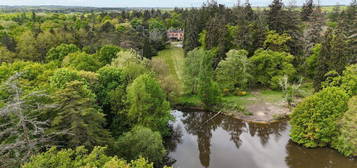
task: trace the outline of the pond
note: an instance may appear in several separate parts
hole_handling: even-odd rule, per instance
[[[173,123],[174,135],[169,142],[169,157],[175,161],[173,165],[174,168],[248,168],[357,168],[357,160],[346,158],[334,150],[326,148],[312,149],[306,149],[292,142],[289,138],[289,133],[290,127],[287,121],[266,125],[249,123],[226,116],[213,113],[201,112],[190,112],[172,111],[176,119]]]

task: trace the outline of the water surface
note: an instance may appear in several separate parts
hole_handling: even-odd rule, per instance
[[[354,160],[346,158],[334,150],[325,148],[315,149],[307,149],[295,144],[289,140],[289,131],[290,127],[286,121],[268,125],[253,124],[244,122],[227,116],[219,115],[215,117],[215,113],[199,112],[189,112],[173,111],[176,120],[173,124],[175,132],[175,135],[170,142],[170,152],[169,156],[176,161],[173,166],[175,168],[237,168],[357,168],[357,160]]]

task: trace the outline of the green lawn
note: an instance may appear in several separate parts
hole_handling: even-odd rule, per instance
[[[229,103],[236,104],[240,104],[238,105],[244,106],[259,102],[265,102],[274,104],[283,101],[283,93],[280,91],[275,91],[267,89],[268,90],[257,90],[251,91],[248,95],[244,96],[228,96],[224,97],[224,100]]]
[[[160,59],[164,61],[168,66],[170,74],[174,76],[178,81],[182,81],[183,77],[182,78],[183,70],[184,56],[184,52],[182,48],[172,47],[171,47],[168,49],[163,50],[158,53],[158,56],[153,57],[153,59]]]

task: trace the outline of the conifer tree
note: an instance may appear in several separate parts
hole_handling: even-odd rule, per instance
[[[185,29],[184,39],[183,46],[186,53],[189,51],[190,51],[199,46],[199,37],[200,31],[198,23],[200,18],[199,17],[199,11],[195,10],[197,9],[192,9],[186,13],[186,20],[184,25]]]
[[[347,40],[346,38],[340,29],[336,29],[334,30],[330,29],[325,35],[322,45],[321,51],[317,59],[317,65],[314,80],[314,87],[316,91],[320,90],[321,88],[321,82],[325,81],[326,77],[326,73],[333,70],[339,73],[341,73],[349,63],[351,58],[350,51],[349,53]]]
[[[303,6],[301,13],[301,17],[303,21],[308,21],[314,10],[313,0],[306,0],[306,1]]]
[[[57,112],[52,121],[52,128],[55,130],[69,130],[69,135],[63,136],[57,138],[58,142],[64,143],[65,146],[72,147],[84,146],[88,148],[92,148],[95,146],[102,146],[107,145],[111,137],[109,132],[103,128],[105,121],[104,115],[99,109],[95,102],[95,95],[87,87],[83,82],[77,81],[74,81],[67,83],[65,88],[57,91],[54,97],[55,102],[58,102],[59,106],[56,112]]]

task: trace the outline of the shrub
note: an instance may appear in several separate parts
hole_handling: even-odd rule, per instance
[[[291,135],[292,140],[307,147],[322,147],[328,145],[335,139],[338,134],[337,120],[339,120],[347,109],[348,96],[343,89],[333,87],[327,88],[307,98],[297,106],[291,116],[291,125],[292,127],[290,137]]]
[[[340,134],[337,139],[335,143],[333,143],[333,147],[335,148],[346,156],[357,156],[357,133],[356,129],[357,121],[357,96],[353,96],[349,101],[349,105],[348,103],[349,110],[344,114],[342,118],[338,123]]]
[[[135,126],[131,131],[126,133],[120,137],[119,138],[117,142],[117,146],[120,156],[121,156],[129,160],[139,159],[137,158],[143,157],[155,163],[161,163],[162,160],[166,153],[166,151],[163,145],[162,139],[160,133],[158,132],[153,132],[151,129],[140,126]]]

